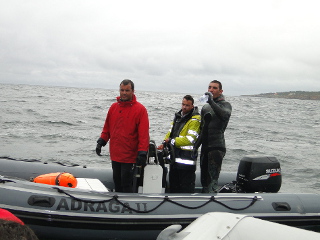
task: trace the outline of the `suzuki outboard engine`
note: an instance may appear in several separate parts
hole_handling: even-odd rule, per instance
[[[252,193],[255,192],[278,192],[281,186],[281,180],[282,182],[281,174],[281,170],[279,161],[275,157],[269,156],[247,156],[242,158],[239,164],[237,175],[237,183],[242,192]]]

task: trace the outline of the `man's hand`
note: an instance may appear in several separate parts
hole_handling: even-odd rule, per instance
[[[213,101],[213,96],[211,92],[207,92],[204,94],[208,96],[208,98],[207,103],[211,104]]]
[[[96,152],[98,156],[102,156],[101,153],[101,151],[102,145],[101,145],[98,143],[96,147]]]
[[[163,150],[164,146],[163,144],[160,145],[156,148],[159,150]]]
[[[102,156],[101,154],[101,150],[102,146],[105,146],[106,145],[106,141],[104,140],[105,139],[99,138],[97,142],[96,151],[97,155]]]
[[[163,143],[156,148],[159,150],[163,150],[164,149],[164,145],[168,143],[168,142],[172,139],[168,138],[166,139],[162,142]]]
[[[146,166],[147,158],[147,152],[145,151],[140,151],[138,152],[137,163],[136,161],[137,166],[142,166],[142,167]]]

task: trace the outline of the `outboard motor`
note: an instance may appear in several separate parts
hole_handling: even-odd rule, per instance
[[[255,192],[278,192],[281,186],[281,180],[282,182],[281,174],[281,170],[279,161],[275,157],[269,156],[247,156],[242,158],[239,164],[237,175],[237,183],[242,192],[252,193]]]

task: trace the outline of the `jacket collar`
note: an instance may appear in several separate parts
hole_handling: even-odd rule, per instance
[[[224,101],[225,99],[224,95],[222,93],[220,96],[212,100],[216,101],[214,102]]]
[[[121,101],[120,96],[119,96],[116,98],[118,103],[118,104],[123,105],[131,105],[137,102],[136,97],[133,93],[133,95],[132,100],[130,101]]]
[[[176,117],[180,117],[180,118],[184,117],[182,118],[187,118],[187,116],[191,116],[190,117],[195,115],[199,115],[198,107],[196,106],[194,106],[193,110],[186,114],[187,115],[182,116],[182,110],[178,110],[180,111],[176,112],[176,115],[175,113]]]

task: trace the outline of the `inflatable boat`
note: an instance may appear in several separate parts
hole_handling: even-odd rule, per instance
[[[182,227],[181,225],[172,225],[162,231],[158,236],[156,240],[195,240],[193,239],[202,240],[214,239],[225,240],[237,240],[241,239],[250,240],[257,240],[255,239],[264,240],[284,240],[282,239],[298,240],[302,239],[307,240],[320,240],[320,233],[292,227],[243,215],[223,212],[210,212],[212,213],[207,213],[201,216],[181,231]]]
[[[271,156],[247,156],[240,160],[238,172],[234,173],[222,172],[219,181],[220,189],[218,193],[208,194],[200,193],[200,182],[196,182],[196,194],[179,194],[169,193],[165,173],[166,164],[153,163],[149,161],[146,167],[142,185],[137,193],[118,193],[113,191],[112,172],[110,168],[98,168],[82,166],[66,166],[58,164],[21,160],[19,161],[4,157],[0,158],[0,208],[8,209],[33,229],[40,239],[156,239],[161,231],[171,225],[178,224],[185,227],[200,216],[209,212],[225,212],[244,215],[273,222],[306,229],[318,230],[320,225],[320,198],[319,194],[285,193],[278,192],[281,186],[281,170],[280,165],[276,158]],[[54,185],[38,183],[33,180],[40,175],[57,172],[66,172],[75,176],[77,180],[77,186],[70,187],[60,186],[58,182]]]

